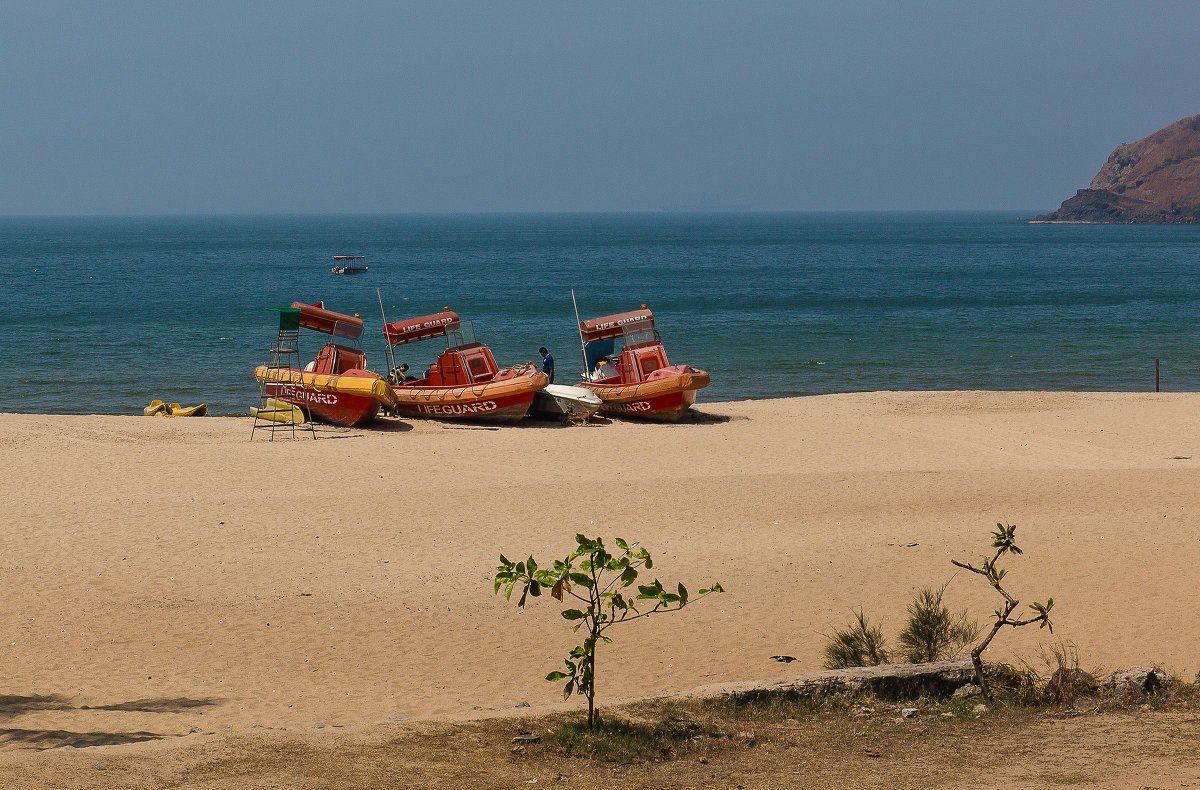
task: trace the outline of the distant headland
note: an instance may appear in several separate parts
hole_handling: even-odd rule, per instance
[[[1075,196],[1065,200],[1057,211],[1034,218],[1033,222],[1152,224],[1200,224],[1200,115],[1194,115],[1169,125],[1135,143],[1118,145],[1087,188],[1078,190]]]

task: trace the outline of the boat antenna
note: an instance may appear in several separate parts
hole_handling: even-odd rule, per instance
[[[582,328],[574,290],[570,289],[576,318],[577,326],[579,330],[581,345],[581,352],[584,364],[583,371],[583,375],[585,379],[589,375],[586,351],[586,343],[584,340]]]
[[[393,346],[387,340],[387,325],[386,316],[383,305],[380,289],[377,286],[377,298],[378,296],[384,327],[385,351],[385,359],[389,365],[388,371],[389,376],[396,367]]]

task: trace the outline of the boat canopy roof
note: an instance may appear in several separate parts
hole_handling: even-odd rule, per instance
[[[323,301],[308,305],[295,301],[290,306],[300,310],[300,326],[327,334],[354,340],[361,336],[363,329],[363,321],[360,317],[348,315],[325,309]]]
[[[460,321],[459,317],[455,312],[447,310],[442,312],[420,317],[388,323],[384,328],[384,336],[387,343],[391,345],[402,344],[446,335],[448,329]]]
[[[334,255],[336,256],[332,256],[334,260],[341,261],[356,260],[365,259],[366,256]]]
[[[594,341],[620,337],[624,334],[626,327],[632,324],[648,323],[651,330],[654,324],[653,313],[648,309],[644,307],[642,309],[588,320],[580,322],[579,327],[585,343]]]

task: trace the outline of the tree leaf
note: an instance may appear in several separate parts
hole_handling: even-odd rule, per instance
[[[564,619],[572,621],[581,619],[585,616],[584,612],[577,609],[569,609],[563,611],[561,614]]]
[[[560,680],[568,677],[568,674],[560,671],[553,671],[547,675],[545,679],[552,682]]]
[[[640,594],[640,597],[645,597],[656,598],[662,591],[662,584],[656,579],[651,585],[639,585],[638,590]]]

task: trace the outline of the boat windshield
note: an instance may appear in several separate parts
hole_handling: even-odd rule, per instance
[[[333,328],[332,336],[340,340],[347,341],[351,344],[357,347],[361,347],[362,324],[336,321]]]
[[[473,326],[473,322],[469,320],[460,320],[458,323],[448,326],[446,332],[447,348],[456,348],[469,345],[474,345],[478,343]]]
[[[647,345],[660,342],[659,335],[655,330],[653,321],[643,321],[624,326],[621,337],[612,337],[588,342],[585,346],[585,354],[587,369],[582,377],[588,381],[602,381],[621,375],[616,366],[621,360],[625,348]]]
[[[622,338],[624,347],[639,345],[645,343],[649,343],[656,342],[658,338],[654,328],[654,323],[649,320],[625,325]]]

